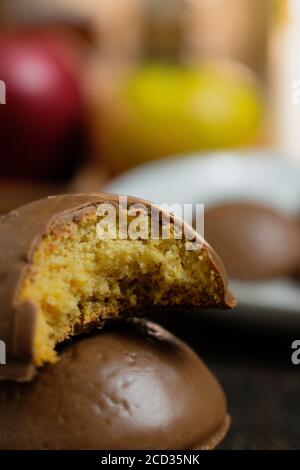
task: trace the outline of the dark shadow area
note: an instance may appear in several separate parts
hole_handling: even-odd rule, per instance
[[[294,366],[291,361],[292,350],[291,343],[300,336],[297,328],[271,328],[236,320],[234,312],[225,312],[223,317],[210,312],[188,313],[183,313],[152,316],[154,321],[158,321],[185,341],[200,355],[222,383],[228,400],[228,407],[232,420],[230,432],[219,448],[224,449],[293,449],[300,447],[300,366]]]

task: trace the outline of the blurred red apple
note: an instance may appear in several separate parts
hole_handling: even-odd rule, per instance
[[[75,167],[80,156],[84,139],[82,131],[83,103],[80,81],[80,62],[75,52],[67,41],[49,34],[35,33],[0,34],[0,79],[6,83],[6,104],[0,105],[0,175],[16,177],[45,178],[60,180],[68,176]]]

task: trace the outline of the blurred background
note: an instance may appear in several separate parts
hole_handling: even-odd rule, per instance
[[[0,213],[4,213],[30,201],[50,194],[108,190],[147,198],[162,203],[206,203],[206,237],[223,258],[239,301],[236,313],[203,314],[201,320],[191,317],[189,325],[177,331],[199,351],[223,382],[228,396],[233,423],[231,433],[223,445],[227,449],[280,448],[296,448],[300,443],[300,407],[297,395],[300,385],[300,373],[291,362],[291,343],[297,336],[300,320],[300,0],[50,0],[0,0]],[[176,330],[175,322],[168,327]]]
[[[269,145],[273,139],[268,130],[270,112],[267,104],[269,23],[273,2],[266,0],[137,0],[88,0],[84,2],[77,0],[1,0],[0,77],[6,84],[7,103],[0,108],[1,176],[1,212],[49,192],[99,190],[109,178],[139,164],[173,154],[210,149]]]

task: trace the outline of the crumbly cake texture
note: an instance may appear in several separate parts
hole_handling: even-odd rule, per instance
[[[5,310],[0,315],[0,331],[4,329],[9,341],[9,356],[30,362],[33,367],[57,361],[56,345],[76,334],[95,326],[100,326],[106,321],[128,315],[137,315],[151,306],[195,306],[203,308],[216,308],[233,307],[234,300],[228,288],[222,265],[210,247],[195,233],[199,246],[197,250],[186,250],[186,239],[174,239],[177,221],[172,216],[168,229],[171,235],[170,239],[118,239],[100,239],[97,235],[97,206],[103,202],[112,202],[118,210],[128,210],[117,205],[117,196],[92,194],[54,197],[32,203],[1,219],[1,224],[5,226],[0,258],[14,258],[12,242],[17,242],[16,253],[17,259],[12,259],[13,268],[5,262],[5,268],[15,273],[6,277],[8,291],[3,285],[0,294]],[[147,212],[142,216],[149,220],[151,208],[147,202]],[[128,204],[142,202],[135,199],[129,199]],[[15,234],[16,227],[20,231]]]

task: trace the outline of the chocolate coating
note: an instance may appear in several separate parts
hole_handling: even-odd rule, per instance
[[[28,302],[21,305],[17,304],[18,289],[22,282],[26,270],[32,261],[34,251],[43,235],[61,223],[70,222],[84,214],[96,211],[97,205],[104,202],[118,205],[118,196],[106,194],[74,194],[45,198],[26,205],[0,218],[0,339],[5,341],[7,349],[7,364],[0,367],[0,379],[23,380],[28,380],[32,378],[34,373],[33,358],[33,342],[37,312],[35,306]],[[227,278],[223,265],[215,253],[197,233],[187,226],[188,229],[207,250],[212,265],[219,274],[220,289],[223,294],[223,301],[218,307],[231,307],[235,305],[235,300],[228,288]],[[134,198],[128,198],[128,204],[141,203],[150,208],[149,202]],[[151,205],[160,212],[164,212],[158,207]],[[174,223],[178,223],[177,219],[173,217]]]
[[[205,236],[208,241],[218,252],[225,264],[230,277],[243,280],[255,280],[279,277],[293,274],[300,262],[300,232],[294,220],[277,212],[271,208],[262,205],[244,202],[246,203],[230,203],[211,208],[205,212]]]
[[[56,365],[46,366],[30,383],[0,382],[0,449],[206,449],[215,447],[224,436],[229,425],[224,394],[219,384],[200,359],[187,345],[156,324],[133,320],[112,329],[105,328],[99,335],[81,338],[70,343],[62,352],[60,361]]]

